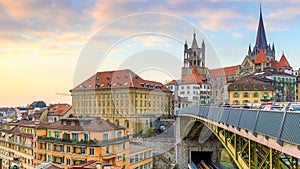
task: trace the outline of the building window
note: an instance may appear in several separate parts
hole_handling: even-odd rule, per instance
[[[103,134],[103,140],[108,140],[108,134]]]
[[[249,96],[249,95],[246,91],[244,94],[243,92],[243,97],[246,98],[250,97]]]
[[[106,146],[106,154],[109,154],[110,153],[110,149],[109,146]]]
[[[88,141],[88,134],[86,133],[84,133],[84,141]]]
[[[51,137],[51,131],[48,131],[48,137]]]
[[[263,89],[266,90],[267,89],[267,85],[263,85]]]
[[[234,90],[238,90],[238,85],[236,83],[234,86]]]
[[[89,155],[94,155],[94,148],[89,148]]]
[[[239,93],[235,92],[233,95],[234,98],[238,98],[239,97]]]
[[[66,146],[66,152],[69,153],[70,153],[70,146]]]
[[[76,147],[73,147],[73,153],[76,153]]]
[[[258,90],[258,86],[257,85],[253,85],[254,90]]]
[[[70,165],[70,159],[68,158],[66,158],[66,164],[69,165]]]
[[[66,121],[63,121],[63,125],[66,125],[67,124]]]
[[[82,147],[80,149],[80,154],[85,154],[85,149],[86,148]]]
[[[255,98],[259,97],[259,94],[256,92],[254,92],[253,97]]]
[[[72,140],[78,141],[79,137],[78,139],[78,133],[72,133]]]
[[[51,162],[51,155],[48,155],[48,162]]]
[[[75,126],[75,121],[71,121],[71,126]]]
[[[51,150],[51,145],[52,144],[48,143],[48,150]]]
[[[117,156],[117,161],[121,161],[122,160],[122,156]]]
[[[244,90],[248,90],[248,85],[243,85]]]
[[[58,131],[53,132],[55,133],[55,138],[60,138],[60,132]]]
[[[118,132],[117,135],[118,138],[121,138],[122,137],[122,133],[120,132]]]

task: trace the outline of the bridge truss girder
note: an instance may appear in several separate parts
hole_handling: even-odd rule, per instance
[[[300,168],[298,165],[298,159],[287,154],[283,153],[271,148],[234,133],[221,128],[210,123],[204,122],[202,121],[215,135],[223,145],[238,167],[242,169],[296,169]]]

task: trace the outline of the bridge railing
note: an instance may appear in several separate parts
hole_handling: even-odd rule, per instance
[[[177,114],[189,114],[212,120],[216,122],[234,126],[238,128],[238,129],[242,128],[248,131],[252,131],[255,136],[257,133],[265,135],[267,138],[270,137],[275,138],[280,145],[284,141],[297,145],[299,150],[300,148],[300,112],[278,111],[268,111],[257,109],[238,109],[222,107],[202,107],[188,107],[180,110]]]

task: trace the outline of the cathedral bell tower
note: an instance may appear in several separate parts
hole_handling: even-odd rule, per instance
[[[185,40],[184,49],[184,64],[182,68],[182,78],[187,75],[192,73],[192,71],[195,65],[197,68],[198,74],[202,77],[206,77],[207,69],[205,66],[205,44],[203,39],[201,47],[200,49],[199,46],[198,46],[196,38],[196,34],[194,31],[192,44],[191,48],[188,48],[187,40],[186,42]]]

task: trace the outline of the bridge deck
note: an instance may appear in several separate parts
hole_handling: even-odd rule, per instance
[[[218,107],[189,107],[180,110],[178,116],[188,116],[200,119],[209,123],[240,135],[262,144],[277,150],[295,157],[300,158],[300,150],[299,152],[300,144],[300,113],[292,112],[266,111],[262,110],[242,109],[237,109]]]

